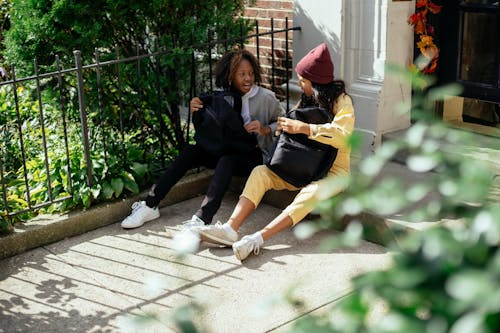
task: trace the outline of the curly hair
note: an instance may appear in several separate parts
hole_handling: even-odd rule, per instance
[[[247,60],[252,66],[255,78],[255,83],[258,84],[262,82],[262,70],[259,63],[257,59],[253,54],[248,51],[244,49],[239,49],[226,52],[221,58],[218,62],[215,69],[215,86],[222,88],[229,88],[234,77],[237,68],[239,64],[242,60]]]

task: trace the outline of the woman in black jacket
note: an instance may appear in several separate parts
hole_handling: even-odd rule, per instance
[[[187,171],[195,167],[204,166],[215,170],[207,191],[200,208],[185,225],[189,227],[210,224],[219,207],[233,175],[248,176],[254,167],[263,163],[264,159],[268,156],[274,140],[273,135],[278,117],[282,115],[283,111],[279,102],[272,91],[257,85],[261,82],[261,69],[256,57],[246,50],[232,50],[223,55],[217,65],[215,73],[216,85],[224,89],[232,97],[227,100],[236,112],[241,114],[243,129],[256,137],[256,146],[249,151],[244,152],[222,151],[214,152],[199,144],[187,145],[150,190],[145,200],[133,204],[131,214],[121,222],[121,227],[126,228],[141,227],[144,223],[159,217],[158,205],[176,183],[185,175]],[[190,110],[196,119],[196,112],[204,112],[204,106],[201,98],[195,96],[190,102]]]

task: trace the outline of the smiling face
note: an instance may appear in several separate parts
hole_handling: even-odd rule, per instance
[[[250,62],[243,58],[237,66],[231,83],[233,87],[240,91],[243,95],[249,92],[255,83],[255,77],[254,70]]]
[[[312,84],[310,80],[306,79],[300,75],[298,75],[299,83],[299,85],[301,89],[306,96],[312,96],[313,94]]]

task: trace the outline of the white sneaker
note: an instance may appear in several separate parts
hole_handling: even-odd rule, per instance
[[[232,245],[233,252],[238,260],[242,261],[247,258],[249,254],[253,252],[256,255],[258,255],[260,251],[260,247],[263,243],[251,235],[246,235],[240,240],[236,242]]]
[[[150,221],[159,217],[160,215],[158,207],[152,208],[148,207],[144,201],[143,201],[133,203],[132,208],[132,213],[126,218],[122,221],[121,226],[127,229],[140,227],[146,222]]]
[[[199,233],[201,240],[216,244],[221,245],[231,246],[234,242],[238,240],[238,235],[236,231],[232,230],[232,232],[228,231],[224,228],[222,223],[218,221],[215,225],[208,225],[200,227],[194,228],[193,230]]]
[[[205,226],[205,222],[198,217],[199,216],[193,215],[191,219],[183,222],[182,221],[181,230],[189,230],[194,228],[201,227]]]

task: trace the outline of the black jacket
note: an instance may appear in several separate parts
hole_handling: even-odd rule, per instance
[[[222,155],[226,154],[248,152],[257,146],[257,141],[255,135],[247,132],[243,126],[243,121],[240,112],[236,111],[231,104],[235,98],[240,98],[229,92],[224,91],[200,96],[204,106],[203,108],[193,113],[193,124],[195,128],[195,133],[194,138],[198,145],[214,155]]]

